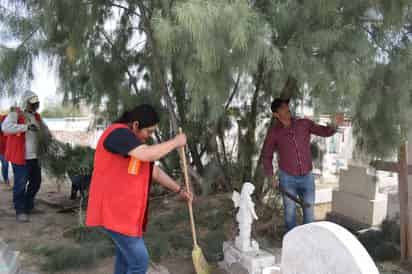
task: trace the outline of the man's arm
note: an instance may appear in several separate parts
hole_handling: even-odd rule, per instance
[[[5,119],[2,124],[2,130],[4,133],[5,134],[15,134],[25,132],[28,130],[28,125],[24,124],[19,124],[17,123],[18,119],[18,116],[16,112],[10,112]]]
[[[166,188],[167,188],[172,191],[179,194],[182,199],[192,202],[193,196],[191,192],[190,193],[179,185],[179,184],[165,173],[160,167],[156,166],[154,166],[153,171],[153,179],[161,185]]]
[[[270,128],[266,136],[262,150],[262,154],[263,162],[264,172],[266,176],[272,176],[272,178],[274,174],[273,171],[273,163],[272,165],[274,151],[276,150],[276,143],[275,132],[273,128]]]
[[[329,126],[324,126],[317,124],[314,122],[310,120],[307,120],[307,121],[309,128],[310,133],[318,136],[325,137],[329,137],[334,135],[337,131],[337,127],[328,125]]]
[[[143,144],[135,148],[127,154],[131,156],[143,161],[156,161],[160,159],[169,153],[176,148],[180,147],[186,143],[186,137],[178,135],[172,139],[158,144],[150,145]]]
[[[153,169],[153,179],[161,185],[166,188],[172,191],[177,193],[179,191],[180,187],[180,185],[178,184],[170,177],[160,168],[158,166],[154,166]]]

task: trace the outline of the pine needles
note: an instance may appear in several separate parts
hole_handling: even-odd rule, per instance
[[[39,138],[41,141],[39,145],[41,163],[44,168],[52,175],[58,178],[64,178],[67,174],[68,176],[83,175],[91,175],[93,169],[94,151],[91,147],[75,146],[73,147],[69,144],[65,144],[52,137],[47,138]]]

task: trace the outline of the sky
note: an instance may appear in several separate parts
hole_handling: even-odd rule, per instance
[[[57,70],[57,66],[49,63],[46,56],[42,55],[33,63],[33,72],[34,78],[31,82],[30,87],[32,91],[38,94],[40,101],[40,111],[42,111],[47,103],[47,101],[53,100],[54,101],[59,99],[60,97],[57,91],[58,89],[59,82]],[[114,8],[113,17],[111,20],[107,20],[104,27],[107,33],[111,34],[115,30],[117,25],[119,22],[123,10]],[[9,109],[10,105],[20,101],[18,96],[11,98],[5,98],[2,94],[0,97],[0,112]],[[139,44],[142,48],[143,43],[139,43],[146,38],[138,34],[130,40],[130,45],[134,47]],[[20,41],[6,40],[2,40],[0,35],[0,44],[6,45],[12,47],[19,45]],[[2,26],[0,22],[0,31]]]
[[[30,84],[30,89],[38,94],[41,103],[40,106],[40,112],[44,107],[44,103],[47,98],[51,98],[56,96],[57,92],[58,84],[57,67],[49,63],[47,59],[44,55],[40,55],[34,62],[33,67],[33,72],[34,78]],[[0,30],[2,35],[0,35],[0,44],[9,47],[15,47],[20,44],[20,42],[8,36],[4,26],[0,23]],[[0,95],[0,110],[4,111],[8,110],[11,105],[16,105],[16,102],[19,102],[19,96],[15,96],[10,98],[5,95]],[[2,7],[7,6],[7,1],[2,1]]]
[[[49,64],[45,58],[39,58],[33,66],[33,72],[34,78],[31,83],[31,90],[37,93],[41,102],[46,102],[48,98],[55,97],[58,95],[57,91],[59,82],[57,72],[57,65]]]
[[[38,94],[40,101],[40,112],[44,107],[46,102],[53,98],[57,99],[58,79],[57,73],[57,69],[56,65],[50,64],[44,56],[42,56],[35,60],[33,67],[33,72],[34,78],[31,82],[30,87],[32,91]],[[0,110],[7,110],[10,106],[20,102],[19,96],[15,96],[11,98],[5,98],[5,96],[1,95],[0,104]]]

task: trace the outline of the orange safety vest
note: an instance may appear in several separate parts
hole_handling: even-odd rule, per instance
[[[106,138],[113,130],[120,128],[129,128],[123,124],[114,124],[105,130],[99,140],[96,148],[93,173],[90,187],[88,205],[86,216],[86,226],[101,226],[107,229],[129,236],[141,237],[146,229],[149,197],[153,167],[153,163],[140,161],[134,158],[112,153],[106,150],[103,145]]]
[[[26,153],[25,148],[25,133],[23,132],[13,134],[7,134],[7,139],[5,151],[5,159],[14,164],[20,165],[24,165],[26,163],[25,154]],[[22,111],[20,109],[16,109],[18,115],[17,124],[25,124],[25,118]],[[41,120],[40,114],[36,113],[34,115],[36,120],[40,122]]]

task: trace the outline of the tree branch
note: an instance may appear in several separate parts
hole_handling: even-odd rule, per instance
[[[110,39],[108,35],[104,30],[100,30],[100,31],[115,52],[116,54],[119,58],[125,68],[126,72],[128,75],[130,79],[132,85],[135,90],[136,94],[138,91],[138,89],[136,81],[133,79],[135,78],[128,68],[127,61],[122,57],[120,53],[118,53],[113,43]]]
[[[150,21],[148,17],[147,18],[147,14],[150,14],[150,12],[147,8],[142,2],[143,1],[139,1],[136,3],[139,8],[141,12],[141,15],[140,15],[142,18],[143,19],[147,22],[149,22]]]
[[[385,48],[384,46],[380,45],[379,40],[378,42],[374,34],[374,33],[367,28],[365,26],[361,25],[361,28],[368,33],[370,37],[378,48],[387,53],[390,54],[390,50]]]
[[[124,10],[130,14],[132,14],[140,17],[141,15],[141,14],[137,12],[133,9],[130,8],[117,3],[115,3],[111,1],[107,1],[106,4],[106,6],[119,8]],[[93,5],[96,4],[92,1],[89,1],[84,3],[86,5]]]
[[[23,47],[25,43],[27,43],[34,35],[40,28],[41,27],[38,27],[32,31],[22,42],[17,48],[17,49]]]
[[[284,99],[289,99],[296,95],[296,94],[298,91],[298,87],[296,78],[292,77],[294,76],[289,75],[287,80],[282,90],[280,97]]]
[[[165,158],[162,158],[159,160],[166,170],[170,171],[171,170],[167,163],[164,159]],[[158,131],[156,129],[155,134],[155,136],[158,143],[161,143],[162,141],[162,140],[161,136],[160,136]]]
[[[228,100],[225,105],[224,110],[226,111],[230,105],[235,96],[239,89],[239,85],[241,76],[241,73],[239,73],[236,81],[231,94],[230,95]]]

